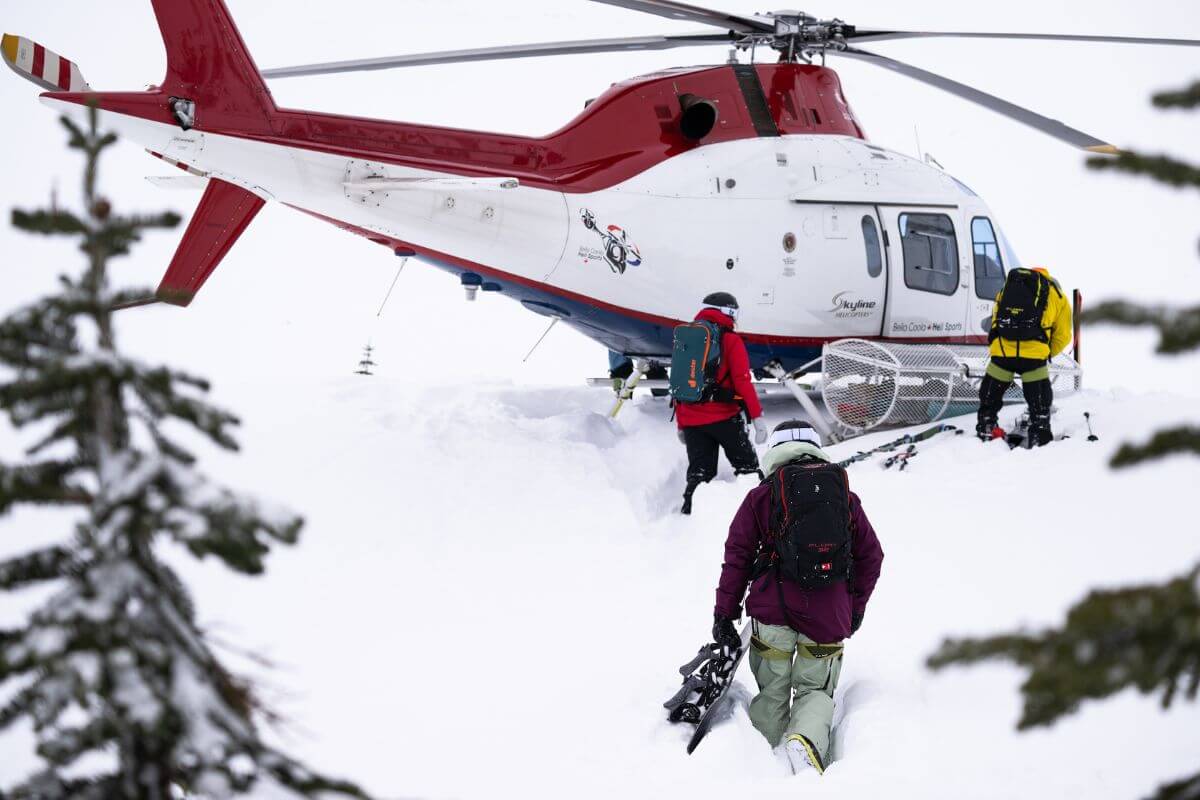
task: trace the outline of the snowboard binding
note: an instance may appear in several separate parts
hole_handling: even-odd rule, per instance
[[[741,658],[744,647],[733,649],[713,642],[702,647],[693,659],[679,668],[680,674],[684,676],[682,687],[663,706],[669,711],[668,720],[673,723],[684,722],[699,724],[707,711],[722,697],[732,681],[732,677]]]
[[[693,659],[679,668],[683,683],[679,690],[662,705],[668,710],[668,720],[673,723],[686,722],[696,726],[687,746],[687,753],[691,754],[715,723],[723,717],[733,679],[750,645],[751,623],[747,621],[740,633],[740,646],[733,647],[712,643],[704,645]]]

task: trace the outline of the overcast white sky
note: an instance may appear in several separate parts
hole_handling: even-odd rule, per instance
[[[556,330],[527,365],[519,360],[543,329],[544,320],[494,296],[468,307],[454,280],[418,263],[409,264],[381,321],[373,317],[397,265],[386,251],[284,208],[267,206],[189,309],[157,308],[127,312],[124,341],[149,356],[171,359],[222,381],[345,374],[368,337],[374,337],[382,370],[406,369],[436,380],[439,374],[573,382],[602,369],[600,349],[566,329]],[[875,143],[913,153],[916,126],[923,148],[988,200],[1023,260],[1047,264],[1071,287],[1078,286],[1092,299],[1124,293],[1147,299],[1195,298],[1200,291],[1200,193],[1175,191],[1142,181],[1087,172],[1081,154],[984,110],[886,72],[855,63],[837,63],[849,98]],[[1000,95],[1121,145],[1167,150],[1200,159],[1200,115],[1154,111],[1148,94],[1200,78],[1200,49],[1155,47],[930,40],[875,44],[877,50]],[[287,0],[227,0],[259,67],[483,45],[694,30],[698,27],[579,0],[412,0],[403,3],[357,0],[299,5]],[[723,61],[724,47],[637,54],[580,56],[278,81],[271,86],[279,104],[437,124],[538,134],[560,127],[611,82],[665,66]],[[865,26],[1200,37],[1200,5],[1152,0],[1136,5],[1106,0],[1086,4],[1027,0],[981,4],[927,0],[902,4],[849,0],[807,9]],[[137,89],[162,78],[165,60],[149,2],[96,3],[66,0],[51,4],[5,4],[4,29],[35,39],[79,63],[92,86],[106,89]],[[44,201],[56,180],[64,200],[77,195],[77,158],[67,155],[53,114],[36,102],[36,88],[5,72],[0,75],[0,97],[8,120],[0,134],[0,211]],[[0,230],[0,312],[26,299],[75,257],[70,250],[17,234],[5,225]],[[122,209],[173,207],[189,215],[199,196],[155,189],[142,179],[167,169],[128,143],[104,162],[103,186]],[[156,285],[180,234],[157,234],[118,270],[120,277]],[[717,7],[744,13],[763,9],[757,2],[726,0]]]

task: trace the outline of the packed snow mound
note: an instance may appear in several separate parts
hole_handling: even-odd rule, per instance
[[[944,637],[1050,624],[1090,588],[1163,578],[1194,562],[1200,552],[1175,498],[1200,480],[1200,464],[1183,458],[1114,474],[1105,462],[1120,443],[1182,419],[1190,401],[1124,392],[1085,392],[1060,404],[1055,430],[1071,437],[1035,452],[943,434],[921,445],[905,472],[881,469],[882,456],[850,467],[850,478],[886,549],[883,573],[860,633],[848,643],[838,700],[836,759],[824,776],[793,776],[751,726],[744,708],[755,687],[744,665],[731,718],[716,726],[692,757],[684,753],[691,726],[667,724],[662,704],[679,686],[678,669],[708,637],[727,524],[755,478],[734,479],[726,463],[718,480],[697,490],[693,517],[677,515],[686,464],[664,401],[640,397],[611,422],[611,394],[584,388],[523,388],[501,383],[423,387],[377,375],[319,385],[237,387],[232,401],[247,421],[242,456],[212,456],[224,481],[289,504],[308,518],[300,547],[272,555],[265,579],[244,579],[181,556],[179,563],[213,632],[276,663],[268,673],[241,658],[238,665],[262,675],[268,698],[289,718],[281,743],[320,769],[353,778],[382,797],[780,797],[897,798],[1142,797],[1161,781],[1194,770],[1196,705],[1161,714],[1155,700],[1130,693],[1092,706],[1051,729],[1017,736],[1019,673],[1003,664],[931,674],[923,661]],[[838,458],[892,439],[904,431],[888,431],[828,448]],[[767,402],[771,425],[796,413],[792,400]],[[1090,411],[1099,442],[1087,442],[1082,411]]]

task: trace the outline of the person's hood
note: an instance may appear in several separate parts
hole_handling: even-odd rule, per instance
[[[732,329],[736,326],[734,320],[726,314],[714,308],[703,308],[695,317],[696,321],[702,320],[710,322],[726,328]]]
[[[807,455],[812,456],[827,462],[832,461],[823,450],[808,442],[785,442],[769,449],[761,460],[761,465],[765,475],[769,477],[782,465]]]

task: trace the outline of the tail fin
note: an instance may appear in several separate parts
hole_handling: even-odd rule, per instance
[[[209,184],[155,295],[159,301],[186,307],[265,203],[261,198],[237,186],[218,179],[209,179]]]
[[[160,88],[161,93],[195,102],[195,126],[201,130],[225,129],[241,132],[270,132],[276,106],[223,0],[152,0],[167,54],[167,74]],[[263,199],[238,186],[212,178],[156,293],[157,300],[186,307],[265,203]]]
[[[276,106],[264,81],[231,17],[223,0],[152,0],[167,55],[167,74],[160,89],[164,93],[194,101],[196,111],[196,127],[201,128],[230,128],[248,132],[268,132]]]

